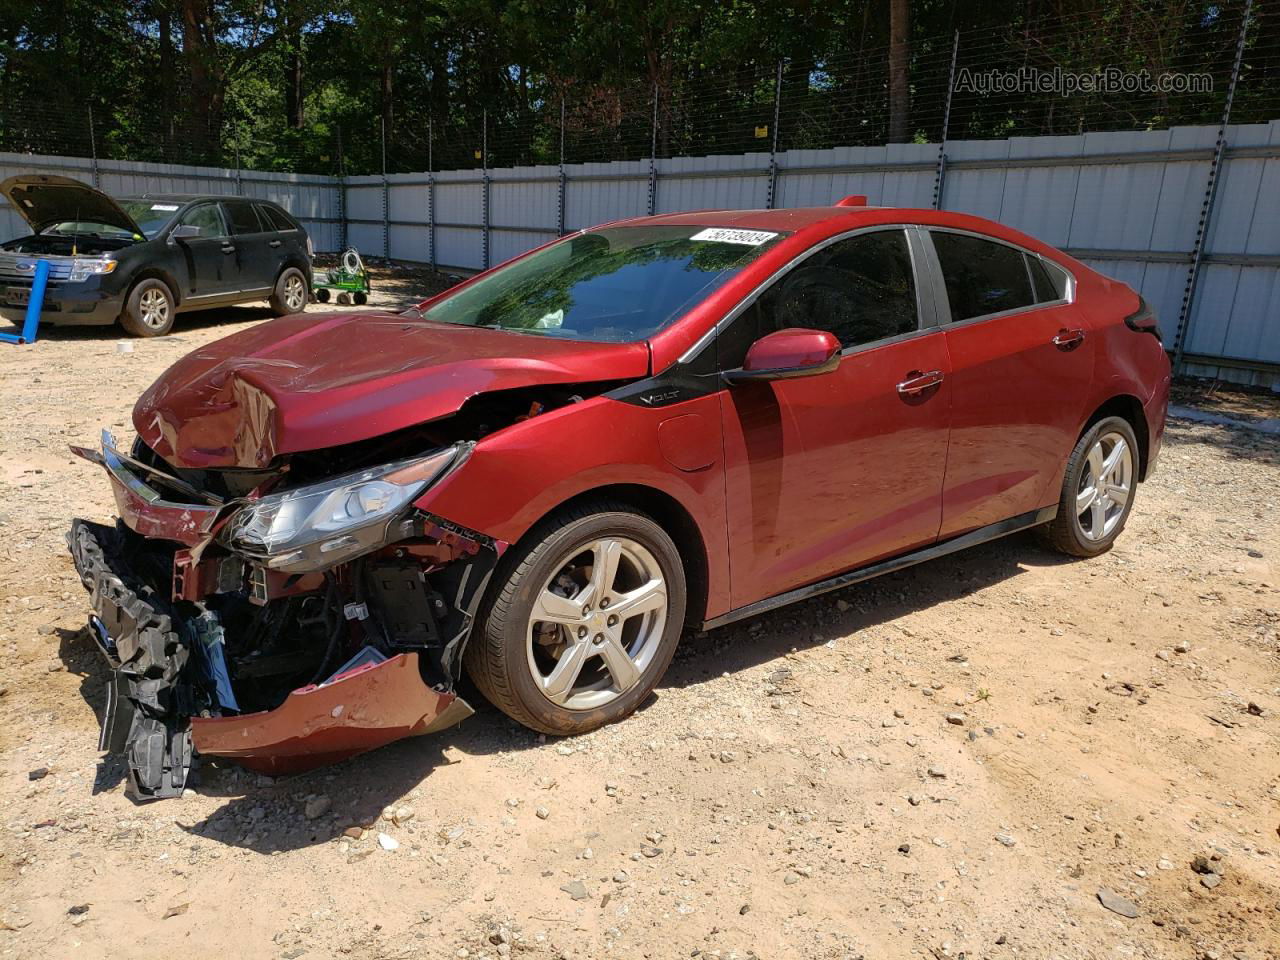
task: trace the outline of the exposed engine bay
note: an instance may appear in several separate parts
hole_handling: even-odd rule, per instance
[[[91,233],[80,233],[75,235],[46,233],[26,236],[0,244],[0,250],[18,254],[74,257],[91,257],[122,249],[139,241],[130,237],[106,237]]]
[[[129,768],[127,793],[137,801],[181,795],[202,755],[229,756],[262,773],[295,773],[457,722],[473,711],[452,692],[460,673],[461,653],[489,577],[506,545],[418,509],[412,502],[424,489],[464,463],[477,439],[499,428],[583,398],[569,389],[539,388],[476,396],[445,420],[338,447],[280,457],[265,469],[176,470],[139,438],[126,455],[104,431],[101,451],[72,447],[73,453],[107,468],[121,519],[113,527],[76,519],[67,540],[80,577],[93,598],[93,635],[114,669],[99,747],[124,754]]]

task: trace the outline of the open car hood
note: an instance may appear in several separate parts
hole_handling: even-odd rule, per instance
[[[109,196],[78,180],[57,175],[23,175],[9,178],[0,183],[0,193],[37,233],[56,223],[70,221],[76,221],[107,224],[139,236],[143,234],[136,222]]]
[[[476,394],[539,385],[567,384],[641,378],[649,373],[649,351],[646,343],[616,344],[588,343],[441,323],[405,316],[372,313],[332,315],[321,319],[301,314],[262,324],[192,352],[172,366],[138,400],[132,420],[141,438],[170,464],[182,468],[263,468],[279,455],[328,448],[375,437],[450,415]]]

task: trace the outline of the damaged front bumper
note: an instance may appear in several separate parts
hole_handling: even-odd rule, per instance
[[[146,466],[121,455],[106,437],[102,457],[88,455],[108,470],[122,520],[114,528],[77,519],[67,538],[77,572],[92,598],[91,631],[112,668],[99,748],[124,755],[128,768],[127,795],[140,800],[180,795],[201,755],[232,758],[251,769],[272,775],[300,772],[365,752],[401,738],[438,731],[469,716],[473,710],[452,691],[462,647],[497,552],[490,547],[417,517],[413,537],[360,560],[314,575],[285,575],[230,553],[213,539],[230,512],[221,504],[196,505],[167,500],[145,478]]]

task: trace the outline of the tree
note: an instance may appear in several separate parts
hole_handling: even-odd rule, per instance
[[[907,142],[911,137],[910,118],[911,102],[909,76],[910,48],[910,19],[909,0],[889,0],[889,27],[890,37],[888,63],[889,112],[888,141],[894,143]]]

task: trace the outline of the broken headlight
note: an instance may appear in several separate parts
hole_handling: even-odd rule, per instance
[[[308,572],[339,564],[388,542],[389,526],[409,504],[457,458],[461,448],[454,445],[424,458],[397,462],[267,496],[240,509],[231,520],[222,539],[232,550],[261,560],[267,567],[287,572]]]

